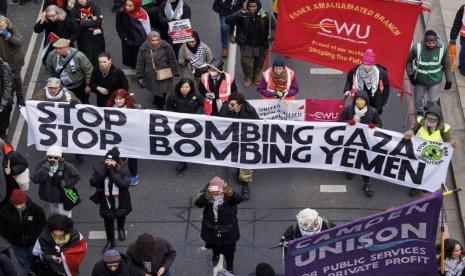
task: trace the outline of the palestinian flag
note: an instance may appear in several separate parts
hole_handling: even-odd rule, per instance
[[[41,58],[43,59],[46,55],[49,50],[50,47],[52,47],[53,43],[60,38],[55,34],[52,32],[50,32],[45,45],[44,46],[41,53]]]

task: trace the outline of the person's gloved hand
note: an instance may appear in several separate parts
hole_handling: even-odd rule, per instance
[[[371,123],[369,123],[368,126],[371,130],[372,129],[378,126],[375,125],[377,124]]]
[[[206,98],[211,99],[211,100],[215,99],[215,94],[213,93],[206,93]]]
[[[23,97],[17,97],[17,105],[19,106],[23,106],[21,107],[25,106],[25,102]]]
[[[408,76],[410,81],[412,85],[416,85],[416,82],[414,74],[412,74]]]
[[[449,44],[454,45],[456,45],[456,39],[451,39],[449,42]]]
[[[282,98],[284,96],[284,92],[280,91],[277,91],[276,93],[277,97]]]
[[[0,30],[0,35],[4,37],[5,38],[9,37],[10,36],[10,32],[8,32],[8,30],[4,28],[5,29]]]
[[[356,124],[356,121],[353,119],[351,119],[347,121],[348,124],[352,126]]]
[[[451,89],[452,85],[452,82],[446,82],[444,88],[444,90],[448,90]]]

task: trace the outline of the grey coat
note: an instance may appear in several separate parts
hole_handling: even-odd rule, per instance
[[[147,42],[142,45],[139,50],[137,60],[136,70],[138,79],[143,78],[147,87],[147,90],[157,96],[163,96],[163,94],[171,93],[174,89],[174,79],[172,78],[160,81],[156,81],[156,75],[154,65],[157,70],[167,68],[171,68],[173,76],[179,76],[179,70],[175,54],[171,46],[166,41],[162,40],[159,48],[155,50],[151,50]],[[153,58],[151,57],[153,52]]]
[[[25,64],[24,57],[21,51],[21,46],[23,42],[23,38],[21,34],[15,29],[13,25],[10,24],[7,28],[11,35],[8,38],[0,37],[0,57],[10,65],[12,72],[20,69]]]

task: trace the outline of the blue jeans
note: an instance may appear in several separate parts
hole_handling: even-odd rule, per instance
[[[230,29],[232,29],[225,21],[225,16],[221,16],[221,15],[219,16],[220,20],[220,26],[221,38],[221,42],[222,48],[228,48],[229,44],[228,38],[229,38],[230,33]]]
[[[22,268],[27,272],[30,272],[31,265],[33,256],[32,252],[34,245],[29,246],[27,247],[23,247],[12,245],[13,250],[15,253],[17,259]]]
[[[460,43],[461,47],[459,55],[459,63],[458,67],[460,71],[460,72],[464,73],[465,71],[465,39],[464,37],[460,37]]]

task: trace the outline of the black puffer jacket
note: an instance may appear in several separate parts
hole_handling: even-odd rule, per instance
[[[345,122],[354,118],[355,114],[355,99],[360,97],[364,98],[367,103],[368,103],[368,95],[366,91],[360,90],[361,91],[357,91],[354,97],[354,101],[352,105],[346,107],[341,116],[339,120],[339,122]],[[360,123],[364,124],[368,124],[372,123],[376,124],[377,127],[382,128],[382,122],[380,117],[378,114],[377,110],[373,107],[367,105],[367,110],[366,114],[362,117],[361,116],[361,121]]]
[[[187,96],[183,96],[180,91],[176,91],[168,96],[167,103],[167,110],[170,111],[182,113],[197,114],[201,114],[203,111],[203,104],[204,98],[200,94],[196,92],[192,88]]]
[[[11,204],[7,204],[0,212],[0,234],[13,245],[18,246],[30,246],[34,244],[46,225],[46,217],[43,209],[28,198],[25,209],[21,213]]]
[[[219,116],[222,117],[232,118],[241,119],[260,119],[254,107],[247,102],[245,102],[242,106],[241,110],[237,113],[229,110],[228,104],[226,101],[222,106],[219,112]]]
[[[98,189],[97,190],[93,197],[99,202],[100,208],[100,214],[102,218],[113,219],[126,216],[131,212],[132,208],[129,190],[130,176],[127,166],[121,163],[121,172],[117,173],[114,169],[111,170],[107,168],[103,162],[96,164],[93,168],[93,173],[90,181],[90,185]],[[110,191],[113,184],[119,188],[119,200],[118,207],[112,196],[109,197],[110,207],[108,204],[104,191],[105,180],[108,176],[109,188]]]
[[[238,0],[234,1],[237,2],[234,4],[232,3],[233,1],[231,0],[215,0],[213,4],[212,9],[221,16],[227,16],[241,9],[245,0]]]

